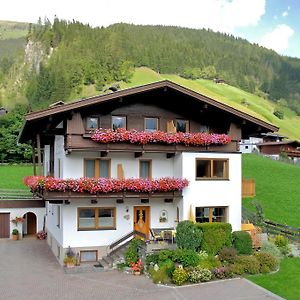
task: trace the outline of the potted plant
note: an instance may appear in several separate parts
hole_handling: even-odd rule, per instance
[[[140,258],[136,263],[132,263],[131,265],[131,269],[134,275],[140,275],[142,270],[142,262]]]
[[[12,232],[12,240],[16,240],[15,241],[19,239],[19,233],[18,229],[13,229]]]
[[[67,268],[71,268],[75,266],[76,262],[76,255],[72,248],[69,246],[64,259],[64,263]]]

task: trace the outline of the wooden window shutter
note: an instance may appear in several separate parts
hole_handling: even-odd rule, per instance
[[[172,120],[168,120],[170,121],[167,121],[167,132],[170,133],[176,133],[176,128],[173,121]]]
[[[117,178],[120,179],[124,179],[124,173],[122,164],[118,164],[117,167]]]

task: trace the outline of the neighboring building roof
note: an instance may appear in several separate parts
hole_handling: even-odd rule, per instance
[[[22,131],[20,134],[19,140],[23,142],[28,140],[28,136],[25,135],[31,130],[28,127],[28,123],[59,114],[61,113],[73,111],[100,103],[117,100],[123,97],[151,91],[158,89],[172,89],[176,91],[189,96],[193,98],[197,101],[208,104],[238,117],[248,122],[259,126],[264,130],[273,131],[277,131],[278,127],[236,109],[220,102],[189,89],[167,80],[157,82],[118,91],[112,93],[104,94],[80,100],[62,105],[56,106],[50,108],[27,114],[25,118],[25,123]]]
[[[272,142],[267,142],[257,143],[257,146],[271,146],[286,145],[290,145],[296,147],[294,148],[299,147],[300,147],[300,142],[295,140],[286,140],[288,141]]]
[[[278,133],[269,132],[267,133],[261,133],[260,135],[264,137],[268,137],[281,138],[287,138],[287,137],[282,135]]]

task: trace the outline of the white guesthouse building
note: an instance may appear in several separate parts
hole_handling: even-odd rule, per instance
[[[28,114],[20,138],[21,142],[30,142],[38,149],[39,160],[43,161],[45,178],[41,178],[38,185],[28,184],[46,203],[46,227],[49,245],[61,264],[66,250],[69,246],[79,253],[82,260],[96,260],[107,254],[110,245],[122,237],[134,231],[138,231],[151,239],[150,229],[176,228],[178,221],[189,219],[191,212],[195,217],[197,222],[230,222],[234,231],[241,228],[241,154],[238,149],[240,140],[261,132],[276,131],[276,127],[169,81],[162,81],[142,86],[119,91],[52,107],[48,109]],[[83,191],[78,188],[91,179],[79,180],[83,178],[104,178],[105,188],[110,184],[109,190],[104,192],[97,186],[97,192],[86,184]],[[165,190],[159,189],[147,190],[139,185],[139,177],[148,183],[160,179],[169,187]],[[144,142],[134,140],[128,141],[133,131],[136,136],[151,135],[158,132],[163,138]],[[136,180],[133,188],[118,189],[118,184],[132,178]],[[181,135],[180,141],[166,141],[174,136],[178,136],[178,132],[191,134]],[[174,178],[178,179],[180,187],[170,187],[170,183]],[[70,189],[66,180],[71,178],[76,182]],[[95,129],[106,130],[105,135],[95,134]],[[199,142],[200,132],[207,142]],[[189,182],[187,187],[185,179]]]

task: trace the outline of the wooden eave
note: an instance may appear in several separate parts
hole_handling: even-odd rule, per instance
[[[263,130],[270,131],[277,131],[279,128],[273,125],[236,109],[213,99],[198,93],[189,89],[167,80],[157,82],[126,89],[106,94],[96,96],[58,106],[55,106],[50,108],[27,114],[25,118],[25,123],[22,131],[19,137],[19,142],[27,142],[32,134],[31,130],[33,126],[29,126],[29,124],[33,124],[40,120],[48,118],[51,116],[57,116],[74,112],[86,107],[106,102],[120,99],[127,96],[143,93],[157,89],[167,89],[169,88],[181,93],[201,102],[212,106],[235,116],[239,118],[243,121],[249,122],[261,127]]]

